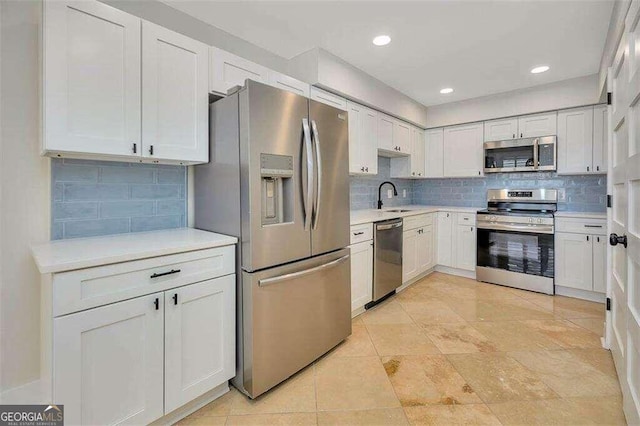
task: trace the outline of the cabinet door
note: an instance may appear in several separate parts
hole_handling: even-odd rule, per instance
[[[586,107],[560,111],[558,114],[558,134],[557,140],[558,162],[558,173],[584,173],[592,171],[593,127],[593,107]]]
[[[607,171],[608,124],[608,110],[606,105],[599,105],[594,107],[593,114],[594,114],[593,125],[593,166],[592,171],[599,173],[606,173]]]
[[[382,150],[389,151],[398,151],[394,150],[393,135],[394,120],[392,117],[379,113],[378,116],[378,148]]]
[[[543,136],[556,135],[557,123],[557,115],[556,111],[551,113],[535,114],[534,115],[522,116],[518,118],[518,129],[519,137],[523,138]]]
[[[561,286],[593,291],[593,285],[592,268],[586,266],[590,265],[592,261],[592,239],[589,235],[585,235],[568,233],[555,233],[555,260],[556,264],[555,269],[555,284]]]
[[[202,43],[154,24],[144,21],[142,31],[142,64],[143,98],[142,102],[143,114],[142,129],[143,155],[150,158],[204,163],[208,162],[209,135],[208,110],[208,46]]]
[[[147,424],[163,415],[163,347],[164,343],[163,294],[157,293],[61,317],[54,318],[54,383],[53,398],[57,403],[65,405],[65,421],[69,424],[85,424],[90,425],[123,423],[130,424]]]
[[[348,122],[349,134],[349,155],[350,167],[349,172],[352,174],[377,174],[377,117],[376,112],[363,106],[352,102],[347,103],[349,118]]]
[[[347,103],[346,99],[329,92],[323,90],[313,86],[310,86],[310,98],[319,102],[347,111]]]
[[[494,120],[484,122],[484,142],[493,141],[499,141],[503,140],[514,139],[518,137],[518,118],[512,118],[508,119]]]
[[[425,226],[419,230],[417,241],[418,262],[417,273],[420,274],[426,271],[434,266],[434,238],[433,226]]]
[[[425,135],[424,131],[418,128],[412,128],[412,150],[410,159],[411,167],[411,177],[423,177],[425,173]]]
[[[269,76],[268,83],[273,86],[302,96],[309,97],[310,93],[310,89],[308,84],[296,79],[281,73],[274,71],[270,71]]]
[[[453,244],[454,244],[452,228],[454,214],[449,212],[437,212],[437,264],[445,266],[454,267],[453,251]]]
[[[444,153],[444,147],[443,143],[444,137],[444,129],[440,128],[440,129],[427,130],[425,133],[425,177],[436,178],[443,178],[443,169],[444,161],[443,157]]]
[[[444,128],[444,177],[475,177],[482,176],[483,164],[483,123],[477,123],[475,124]]]
[[[472,271],[475,271],[476,265],[476,233],[475,226],[463,225],[456,225],[456,236],[455,267],[461,269]]]
[[[269,69],[223,50],[215,47],[210,47],[209,91],[220,93],[226,95],[229,89],[235,86],[244,86],[246,78],[256,81],[264,83],[268,83],[269,73]]]
[[[235,274],[182,287],[165,292],[165,414],[170,412],[232,378],[235,374]]]
[[[350,174],[363,174],[365,170],[361,150],[361,144],[360,144],[364,111],[363,107],[357,104],[351,102],[347,102],[348,120],[349,144],[349,170]]]
[[[606,256],[607,240],[606,236],[592,236],[593,244],[592,258],[593,272],[593,291],[604,293],[606,292]]]
[[[417,249],[418,229],[403,232],[403,252],[402,261],[403,283],[408,281],[417,275],[418,271],[418,247]]]
[[[141,129],[140,124],[141,98],[140,19],[97,1],[44,1],[43,93],[44,113],[44,151],[129,156],[138,156],[140,152]]]
[[[367,303],[372,301],[373,279],[373,241],[366,241],[350,246],[351,252],[351,310],[353,311],[362,307]]]
[[[378,112],[367,108],[364,112],[362,119],[362,138],[360,142],[361,146],[361,154],[364,160],[365,174],[369,174],[376,175],[378,171],[377,138],[377,126],[378,122],[377,117]]]
[[[393,133],[393,146],[397,148],[397,152],[402,153],[409,155],[411,151],[411,126],[404,122],[398,120],[394,120]]]

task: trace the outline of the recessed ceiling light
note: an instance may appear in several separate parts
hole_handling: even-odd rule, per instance
[[[550,67],[545,65],[543,66],[539,66],[532,69],[531,70],[530,72],[534,74],[542,73],[547,71],[551,68]]]
[[[453,92],[453,88],[444,88],[440,90],[440,93],[443,94],[448,94]]]
[[[376,36],[373,40],[373,44],[377,46],[383,46],[389,44],[391,40],[390,36],[386,35],[378,35],[380,36]]]

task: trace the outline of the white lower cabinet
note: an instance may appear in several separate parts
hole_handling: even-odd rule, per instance
[[[438,212],[437,235],[437,264],[443,266],[471,271],[475,271],[476,263],[476,241],[475,214],[450,212]]]
[[[370,240],[354,244],[350,246],[351,252],[351,307],[352,311],[361,308],[366,304],[372,300],[373,272],[373,241]]]
[[[412,216],[404,219],[403,246],[403,283],[409,281],[427,271],[435,266],[435,237],[433,221],[433,214],[424,214],[426,215]]]
[[[403,244],[402,267],[402,279],[403,283],[410,280],[417,275],[418,267],[418,237],[417,230],[403,231]]]
[[[156,293],[54,319],[53,375],[54,381],[53,400],[65,405],[65,423],[70,424],[85,424],[89,425],[122,423],[131,424],[147,424],[163,415],[163,380],[164,336],[163,293]]]
[[[453,217],[454,213],[448,212],[437,212],[437,264],[442,266],[453,267],[455,262],[453,255]]]
[[[465,225],[459,224],[456,226],[455,253],[456,257],[455,262],[455,267],[461,269],[472,271],[474,271],[476,266],[476,236],[475,225]]]

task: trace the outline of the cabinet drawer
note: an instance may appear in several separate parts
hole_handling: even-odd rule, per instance
[[[457,215],[458,217],[457,222],[458,220],[458,224],[463,225],[474,225],[475,223],[475,217],[476,215],[472,213],[458,213]]]
[[[420,215],[405,217],[403,221],[403,229],[404,231],[413,229],[433,224],[433,219],[431,214],[423,214]]]
[[[360,242],[372,240],[373,238],[373,224],[367,223],[368,224],[355,225],[351,226],[350,231],[350,244],[355,244]]]
[[[600,219],[589,219],[567,218],[556,218],[555,222],[556,232],[564,232],[597,235],[606,235],[607,231],[606,226],[606,220]]]
[[[53,316],[59,316],[143,295],[157,292],[234,273],[235,269],[235,246],[222,247],[128,262],[62,273],[53,275]]]

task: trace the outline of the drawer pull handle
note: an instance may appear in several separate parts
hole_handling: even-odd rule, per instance
[[[176,292],[173,297],[174,305],[178,305],[178,295]]]
[[[150,276],[151,279],[174,274],[181,272],[181,270],[179,269],[173,269],[169,271],[161,273],[155,273]]]
[[[600,225],[586,225],[585,223],[584,227],[587,228],[601,228],[604,226]]]
[[[356,236],[363,235],[364,233],[364,231],[360,231],[362,232],[354,232],[353,235]]]

